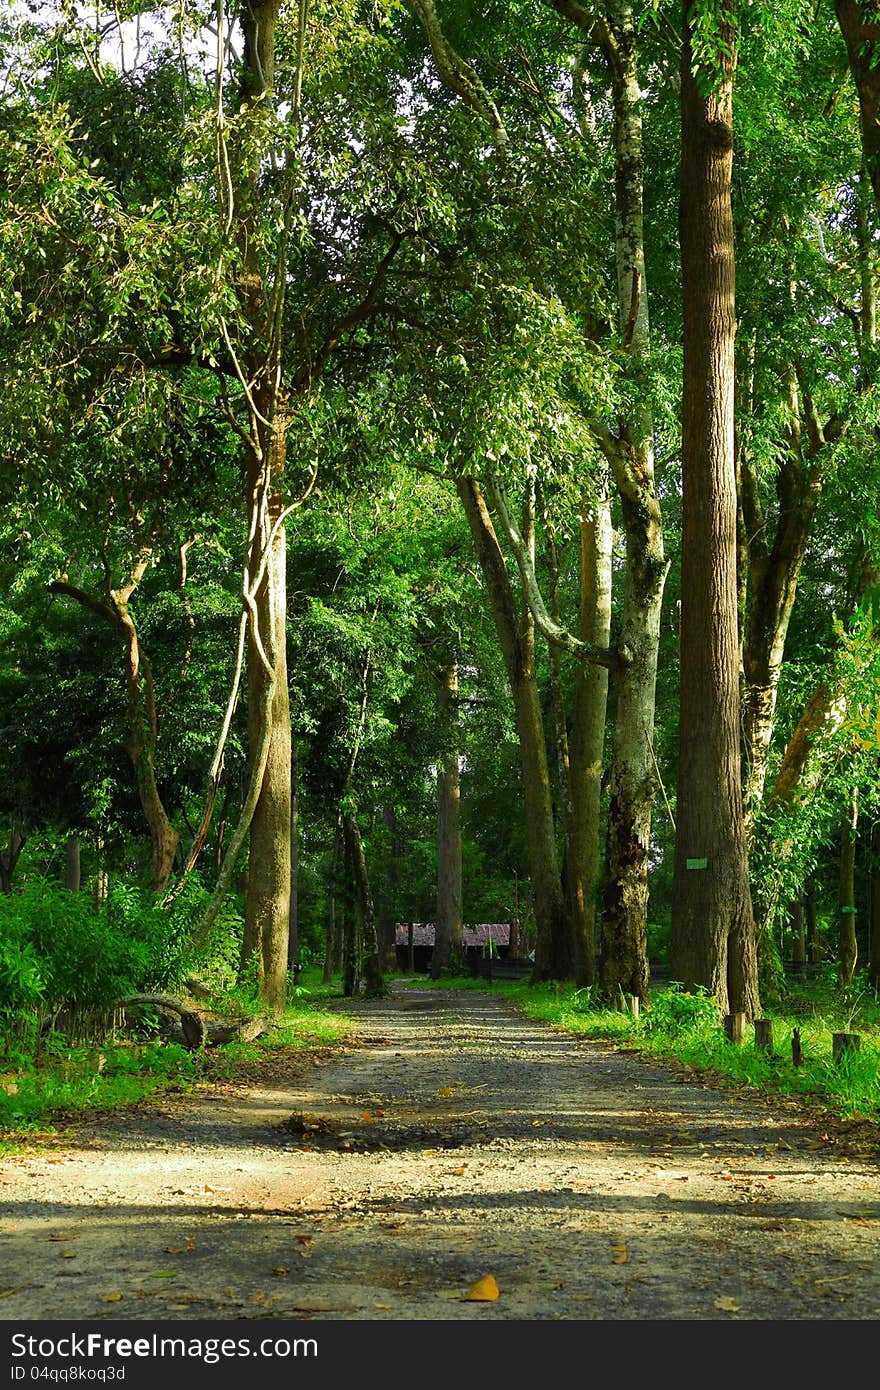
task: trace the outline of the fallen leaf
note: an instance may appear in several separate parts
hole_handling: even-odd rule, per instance
[[[735,1299],[728,1296],[724,1296],[714,1301],[714,1307],[720,1311],[731,1312],[736,1312],[740,1310],[741,1304]]]
[[[611,1246],[613,1252],[612,1263],[617,1264],[624,1264],[628,1262],[628,1249],[626,1244]]]
[[[289,1268],[285,1267],[277,1267],[272,1269],[272,1274],[279,1277],[288,1275],[290,1272]]]
[[[311,1243],[313,1238],[311,1235],[300,1234],[295,1237],[298,1243],[305,1246]]]
[[[63,1258],[75,1258],[76,1252],[72,1250],[62,1250],[60,1253]]]
[[[109,1302],[120,1302],[123,1298],[123,1293],[116,1291],[102,1296],[103,1300]]]
[[[464,1297],[464,1301],[495,1301],[500,1297],[500,1291],[498,1285],[493,1275],[488,1275],[475,1282]]]
[[[461,1167],[450,1171],[449,1175],[454,1176],[463,1176],[465,1173],[465,1167]]]
[[[163,1253],[177,1254],[183,1252],[183,1247],[163,1247]]]
[[[391,1305],[380,1303],[374,1303],[374,1309],[381,1310],[390,1310]]]
[[[170,1279],[176,1277],[176,1271],[157,1271],[150,1273],[149,1277],[153,1278]]]
[[[0,1298],[4,1298],[10,1296],[14,1294],[18,1291],[16,1287],[5,1289],[0,1290]]]

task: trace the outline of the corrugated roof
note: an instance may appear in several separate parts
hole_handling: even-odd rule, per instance
[[[483,924],[467,925],[463,927],[463,943],[465,947],[475,947],[484,946],[490,938],[495,945],[508,945],[510,940],[510,923],[499,923]],[[433,923],[413,923],[413,944],[421,946],[433,946],[435,939],[435,927]],[[405,947],[408,943],[408,924],[396,924],[396,945]]]

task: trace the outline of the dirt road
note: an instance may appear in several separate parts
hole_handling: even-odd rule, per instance
[[[525,1019],[495,995],[415,991],[397,983],[392,999],[352,1004],[360,1045],[308,1066],[296,1060],[270,1083],[144,1106],[79,1128],[70,1149],[6,1160],[0,1167],[0,1317],[8,1319],[532,1319],[876,1319],[880,1314],[880,1154],[848,1153],[804,1113],[744,1097]],[[462,1298],[475,1281],[491,1273],[501,1293],[493,1303]]]

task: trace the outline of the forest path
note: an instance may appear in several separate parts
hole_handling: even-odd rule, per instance
[[[264,1086],[232,1087],[145,1105],[75,1129],[72,1146],[60,1152],[7,1159],[0,1166],[0,1315],[5,1319],[875,1319],[880,1315],[880,1154],[847,1153],[796,1107],[749,1098],[525,1018],[494,994],[414,990],[397,981],[390,999],[345,1004],[357,1023],[360,1045],[304,1066],[300,1055]],[[501,1296],[491,1304],[462,1300],[472,1282],[494,1274]]]

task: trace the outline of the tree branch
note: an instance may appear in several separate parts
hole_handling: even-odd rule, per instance
[[[627,652],[597,646],[582,640],[554,621],[548,612],[539,587],[529,547],[512,518],[504,492],[490,476],[485,485],[512,548],[521,577],[524,596],[537,627],[548,641],[582,660],[587,660],[610,669],[614,669],[630,660]]]
[[[420,19],[426,32],[441,81],[460,96],[470,108],[490,126],[497,147],[504,151],[509,144],[507,132],[500,114],[492,98],[472,66],[460,57],[444,34],[433,0],[410,0],[411,5]]]

